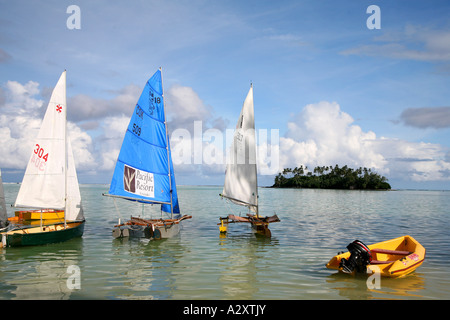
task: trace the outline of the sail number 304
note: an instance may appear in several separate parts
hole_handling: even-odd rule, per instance
[[[36,144],[34,149],[34,153],[32,155],[31,161],[33,162],[38,169],[40,171],[44,171],[46,162],[48,161],[48,156],[49,156],[48,152],[44,152],[46,151],[38,144]]]

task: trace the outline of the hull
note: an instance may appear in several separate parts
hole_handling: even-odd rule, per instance
[[[247,217],[243,217],[230,214],[224,218],[220,218],[220,223],[218,223],[220,232],[224,235],[227,231],[227,225],[231,223],[250,223],[251,225],[252,232],[257,235],[261,235],[265,237],[271,237],[271,232],[268,227],[270,223],[281,222],[277,215],[272,216],[268,217],[262,217],[248,214]]]
[[[113,237],[116,238],[130,237],[131,238],[142,238],[153,239],[157,240],[175,237],[175,236],[179,234],[180,230],[180,224],[176,224],[166,227],[155,227],[155,230],[152,230],[154,234],[151,234],[146,230],[147,226],[132,226],[128,225],[117,227],[113,230]]]
[[[135,238],[144,238],[157,240],[171,238],[176,236],[179,234],[181,227],[181,221],[183,220],[192,218],[191,216],[185,215],[178,219],[168,219],[164,220],[160,219],[147,220],[139,218],[131,218],[131,220],[123,224],[114,226],[112,234],[114,238],[122,238],[126,237]]]
[[[399,277],[404,276],[414,271],[424,262],[426,251],[424,247],[411,236],[406,235],[401,237],[378,243],[367,246],[370,250],[372,260],[367,267],[367,274],[378,273],[385,277]],[[343,258],[348,259],[350,255],[349,251],[335,256],[326,265],[327,268],[342,271],[340,267],[340,263]]]
[[[10,247],[28,246],[41,245],[66,241],[73,238],[79,237],[83,236],[85,221],[84,221],[67,222],[67,228],[64,228],[64,223],[61,223],[39,227],[17,228],[1,234],[3,246]]]
[[[260,235],[266,237],[271,237],[271,232],[269,228],[268,227],[268,223],[263,223],[259,222],[261,223],[251,223],[251,229],[254,234],[255,232],[255,235]]]

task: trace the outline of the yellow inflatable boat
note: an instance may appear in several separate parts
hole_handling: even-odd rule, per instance
[[[366,246],[361,241],[356,240],[347,246],[348,252],[341,253],[333,257],[326,265],[327,268],[338,270],[345,273],[379,273],[383,276],[388,277],[398,277],[406,275],[412,272],[422,264],[425,258],[426,249],[410,235],[406,235],[401,237],[381,242]]]

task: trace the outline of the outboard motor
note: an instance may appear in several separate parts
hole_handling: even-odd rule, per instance
[[[355,240],[347,246],[348,251],[350,252],[350,256],[348,260],[343,258],[340,263],[340,267],[342,267],[342,271],[346,273],[351,273],[355,270],[360,273],[366,273],[366,267],[371,261],[371,253],[369,248],[365,244],[358,240]]]

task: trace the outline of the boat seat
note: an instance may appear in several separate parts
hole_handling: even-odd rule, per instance
[[[389,261],[385,261],[375,260],[371,260],[370,265],[386,264],[391,263],[396,261],[397,260]]]
[[[408,255],[412,253],[408,251],[391,250],[383,249],[379,249],[376,248],[369,250],[374,253],[388,254],[397,255]]]

